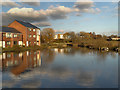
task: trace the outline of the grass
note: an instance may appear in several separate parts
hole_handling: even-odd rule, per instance
[[[41,46],[37,46],[36,44],[36,46],[26,47],[21,47],[17,45],[16,45],[12,47],[3,48],[2,51],[3,52],[21,52],[33,50],[40,50],[41,48]]]
[[[86,47],[92,49],[97,49],[105,47],[108,47],[110,51],[111,50],[114,50],[115,52],[116,48],[120,48],[120,41],[107,41],[104,39],[92,39],[88,38],[90,39],[79,39],[76,43],[72,43],[73,45],[71,46],[76,47],[79,45],[79,47]],[[42,43],[41,46],[37,46],[37,45],[29,47],[21,47],[17,45],[16,45],[11,48],[11,47],[4,48],[3,47],[2,52],[21,52],[33,50],[39,50],[49,48],[62,48],[69,47],[65,44],[67,43],[61,43],[63,42],[59,43],[47,43],[49,44],[45,43]]]
[[[119,44],[120,42],[118,41],[107,41],[103,39],[91,39],[93,40],[89,39],[87,40],[82,40],[78,43],[80,46],[87,47],[91,47],[95,49],[98,49],[103,47],[107,47],[111,50],[114,50],[115,48],[119,48]]]

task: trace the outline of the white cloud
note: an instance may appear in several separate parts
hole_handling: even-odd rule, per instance
[[[51,26],[51,23],[47,22],[36,22],[34,23],[31,24],[38,26],[39,27]]]
[[[51,7],[49,8],[44,12],[49,16],[51,17],[49,18],[56,19],[62,19],[67,18],[67,14],[71,13],[72,11],[72,9],[67,7],[61,6],[56,7],[52,6],[53,7],[49,6]]]
[[[50,26],[50,23],[48,23],[44,22],[47,21],[51,19],[55,20],[58,19],[64,19],[68,18],[68,14],[73,13],[71,12],[75,12],[77,13],[76,15],[80,14],[78,15],[81,16],[83,12],[84,13],[93,13],[95,14],[100,12],[101,10],[98,8],[92,8],[94,7],[94,3],[91,1],[89,2],[76,2],[72,8],[67,7],[63,6],[56,6],[58,7],[51,6],[47,9],[46,10],[40,9],[42,10],[35,10],[32,8],[12,8],[6,12],[2,12],[3,24],[3,25],[6,24],[6,25],[15,20],[15,19],[20,20],[21,20],[33,23],[38,22],[35,24],[39,23],[39,25],[42,20],[41,26],[42,25],[44,26],[46,24],[46,26]]]
[[[6,24],[4,23],[8,24],[9,22],[9,21],[13,20],[12,21],[16,19],[18,20],[22,20],[30,22],[43,21],[45,21],[49,19],[47,18],[52,19],[63,19],[67,17],[66,15],[71,12],[71,9],[63,6],[59,6],[59,7],[50,8],[46,10],[41,10],[43,9],[39,10],[35,10],[32,8],[12,8],[8,11],[5,13],[4,11],[2,14],[3,20],[3,24]]]
[[[94,2],[90,0],[86,0],[85,3],[83,0],[79,0],[73,5],[74,11],[82,13],[99,13],[100,11],[100,9],[98,8],[94,9],[93,7],[95,7]],[[80,15],[81,15],[81,14],[80,13]]]
[[[3,26],[5,24],[9,24],[11,20],[12,21],[16,19],[19,20],[21,20],[31,22],[42,21],[46,21],[48,19],[46,13],[45,14],[43,10],[38,10],[40,11],[35,10],[32,8],[13,8],[11,9],[7,12],[5,14],[3,11],[2,15],[3,21]]]
[[[39,6],[40,4],[40,0],[19,0],[24,4],[26,4],[34,6]]]
[[[81,10],[82,9],[87,9],[93,7],[94,7],[94,2],[90,0],[87,1],[89,2],[76,2],[74,6],[72,7],[77,8]],[[82,0],[78,0],[80,1]]]
[[[7,7],[19,7],[20,5],[10,0],[0,0],[0,5]]]
[[[102,8],[106,9],[110,8],[108,6],[103,6]]]

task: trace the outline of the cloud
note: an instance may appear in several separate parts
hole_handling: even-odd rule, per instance
[[[65,31],[63,30],[55,30],[55,32],[62,33]]]
[[[38,25],[39,23],[39,26],[50,26],[51,24],[47,22],[47,23],[45,22],[51,20],[49,19],[55,20],[60,19],[64,19],[68,18],[68,14],[72,13],[73,12],[78,13],[75,15],[80,16],[83,14],[81,13],[99,13],[101,10],[98,8],[91,8],[95,6],[94,5],[92,1],[89,2],[76,2],[73,6],[72,8],[67,7],[63,6],[59,6],[53,7],[55,6],[50,6],[48,9],[44,10],[43,9],[39,10],[35,10],[32,8],[12,8],[6,12],[2,12],[2,14],[3,22],[2,20],[3,25],[7,25],[11,22],[15,20],[21,20],[37,24]],[[32,2],[31,2],[32,4],[34,3]],[[35,6],[35,3],[34,4]]]
[[[76,16],[83,16],[79,13],[76,13]]]
[[[3,20],[2,18],[3,22],[2,20],[3,26],[5,24],[9,24],[11,20],[12,21],[13,21],[17,19],[17,20],[21,20],[29,22],[44,21],[46,21],[48,19],[46,13],[45,14],[43,10],[38,10],[40,11],[35,10],[32,8],[14,8],[10,9],[8,12],[4,13],[6,12],[2,12],[2,16]]]
[[[87,0],[88,2],[81,2],[82,0],[79,0],[78,2],[75,2],[75,4],[73,5],[74,10],[78,12],[93,12],[94,10],[92,7],[94,7],[94,4],[93,1],[90,0]],[[80,1],[80,2],[79,2]]]
[[[3,24],[4,26],[4,24],[8,24],[10,20],[11,21],[16,20],[14,19],[21,20],[31,22],[36,22],[45,21],[49,19],[63,19],[67,17],[66,15],[71,12],[71,9],[63,6],[58,6],[60,7],[56,7],[50,8],[46,10],[41,10],[43,9],[39,10],[35,10],[32,8],[12,8],[5,13],[6,12],[2,12]]]
[[[103,6],[102,8],[106,9],[110,8],[108,6]]]
[[[94,77],[94,73],[92,72],[79,72],[77,76],[77,79],[75,79],[79,82],[78,83],[80,86],[91,87],[94,85],[94,80],[95,82]]]
[[[37,22],[35,23],[31,23],[34,25],[39,26],[37,27],[42,27],[51,26],[51,23],[47,22]]]
[[[0,5],[7,7],[19,7],[20,5],[10,0],[0,0]]]
[[[62,6],[54,7],[55,6],[51,6],[45,11],[48,16],[52,19],[63,19],[67,18],[67,14],[71,13],[73,10],[70,8]]]
[[[90,0],[87,1],[89,2],[76,2],[73,7],[76,8],[80,9],[80,10],[84,9],[88,9],[89,8],[94,7],[94,2]]]
[[[74,6],[73,4],[74,11],[81,13],[99,13],[100,11],[100,9],[98,8],[94,9],[93,7],[95,6],[93,1],[89,0],[86,0],[86,2],[83,2],[83,0],[78,0],[80,1],[75,2]],[[79,14],[76,15],[79,16]],[[81,14],[80,15],[81,17]]]
[[[40,0],[21,0],[22,3],[25,4],[33,6],[40,6]]]
[[[102,11],[98,8],[96,8],[96,13],[100,13]]]

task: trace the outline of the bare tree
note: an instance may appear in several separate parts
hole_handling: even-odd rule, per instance
[[[53,42],[54,38],[55,32],[52,28],[44,28],[41,32],[41,39],[43,43],[49,43]]]

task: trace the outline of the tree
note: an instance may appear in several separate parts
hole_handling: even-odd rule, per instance
[[[69,32],[69,34],[70,38],[73,43],[77,43],[77,34],[76,36],[75,32]]]
[[[54,38],[55,32],[52,28],[44,28],[41,32],[41,41],[44,43],[49,43],[53,42]]]
[[[69,33],[67,32],[63,34],[63,36],[65,39],[69,39]]]
[[[80,36],[86,38],[90,38],[91,34],[89,33],[84,32],[80,32]]]

